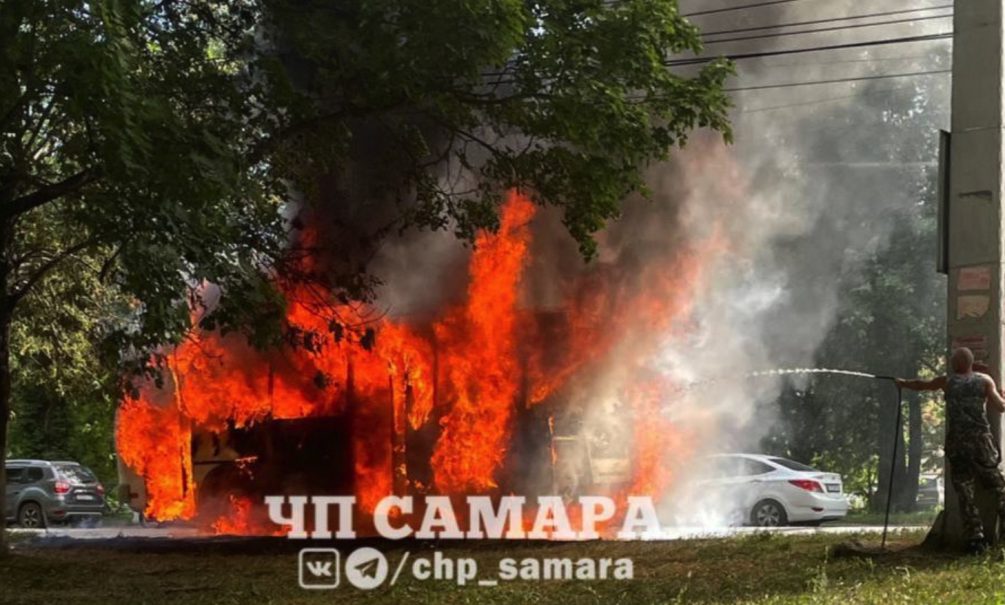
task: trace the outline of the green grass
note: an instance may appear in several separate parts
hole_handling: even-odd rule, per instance
[[[890,513],[890,526],[931,526],[938,514],[938,510],[932,509],[907,513]],[[857,525],[883,525],[885,516],[883,513],[863,512],[854,512],[839,521],[828,523],[824,526]]]
[[[510,543],[394,544],[385,549],[393,568],[406,549],[412,556],[430,556],[436,548],[453,557],[466,556],[476,559],[484,579],[500,557],[632,557],[636,578],[629,581],[510,581],[493,588],[472,586],[460,587],[448,581],[418,581],[403,574],[397,585],[364,592],[344,585],[334,591],[308,592],[297,587],[296,546],[286,542],[235,548],[222,546],[155,553],[82,545],[65,548],[37,548],[31,543],[19,543],[11,556],[0,561],[0,599],[3,603],[98,602],[215,604],[230,603],[470,603],[751,603],[851,603],[1005,603],[1005,563],[1001,563],[1002,552],[980,558],[927,552],[911,547],[923,538],[923,533],[898,533],[891,540],[896,552],[871,558],[829,556],[829,547],[850,538],[836,535],[793,536],[756,534],[740,538],[678,542]],[[876,543],[876,535],[859,537],[866,543]],[[351,548],[342,544],[343,554]]]
[[[17,533],[8,531],[6,533],[7,540],[9,544],[13,544],[30,540],[32,536],[31,535],[18,532]]]

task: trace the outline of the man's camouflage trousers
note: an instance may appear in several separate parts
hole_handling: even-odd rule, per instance
[[[980,514],[975,502],[975,492],[978,482],[986,489],[994,492],[999,509],[999,519],[1005,521],[1005,478],[998,466],[998,453],[990,433],[979,433],[957,436],[946,443],[951,473],[951,481],[959,499],[961,516],[965,539],[972,541],[983,539],[984,535]]]

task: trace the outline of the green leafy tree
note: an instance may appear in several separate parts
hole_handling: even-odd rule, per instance
[[[12,387],[12,371],[50,372],[31,328],[36,320],[22,319],[26,307],[97,278],[114,299],[132,303],[100,334],[120,360],[142,366],[156,346],[176,340],[191,326],[190,308],[201,309],[204,328],[226,328],[254,324],[258,343],[275,341],[284,300],[272,285],[294,253],[282,209],[294,190],[310,205],[320,196],[322,176],[385,168],[395,176],[388,194],[398,201],[369,241],[408,226],[451,228],[468,238],[480,227],[495,227],[502,190],[522,186],[539,202],[562,207],[567,227],[587,256],[595,250],[591,235],[617,214],[622,198],[642,188],[641,171],[648,162],[662,158],[696,126],[728,132],[727,98],[721,87],[731,68],[726,62],[713,62],[686,78],[666,69],[669,55],[699,49],[699,32],[679,15],[675,0],[578,1],[454,0],[408,3],[389,1],[232,0],[210,3],[175,0],[10,0],[0,4],[0,451],[5,451],[12,392],[31,399],[30,389]],[[336,299],[367,298],[373,283],[360,264],[346,262],[336,250],[334,269],[316,276]],[[51,317],[68,318],[88,306],[71,296]],[[445,186],[444,167],[464,172],[464,186]],[[223,295],[210,306],[199,283],[215,283]],[[47,402],[26,404],[23,420],[38,417]],[[102,386],[90,394],[98,409],[109,402]],[[78,348],[69,356],[82,372],[90,366]],[[373,140],[381,141],[379,155],[364,153]],[[66,282],[53,291],[45,285],[57,275]],[[80,391],[66,390],[58,397],[87,399]],[[61,328],[90,334],[92,325]]]
[[[100,267],[92,265],[96,258],[85,255],[75,257],[51,272],[25,299],[11,327],[11,340],[16,347],[12,352],[12,413],[9,452],[17,458],[68,459],[82,462],[96,472],[107,488],[117,483],[113,438],[119,379],[115,369],[118,365],[103,355],[100,345],[103,336],[126,321],[130,315],[130,302],[99,280]]]
[[[930,398],[905,391],[902,423],[906,421],[908,431],[896,426],[896,390],[889,382],[827,377],[812,381],[804,390],[788,390],[780,399],[783,424],[769,440],[770,446],[844,476],[848,491],[864,495],[873,510],[884,511],[891,468],[895,470],[894,507],[903,510],[913,509],[921,470],[932,470],[938,461],[932,459],[938,431]],[[817,366],[860,369],[891,375],[911,376],[939,371],[945,330],[943,282],[934,271],[935,224],[929,213],[908,213],[893,233],[888,247],[866,259],[847,288],[839,318],[817,355]],[[898,439],[898,458],[893,459],[893,439]]]

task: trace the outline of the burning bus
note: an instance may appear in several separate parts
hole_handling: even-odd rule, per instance
[[[415,414],[410,385],[405,387],[404,406],[396,408],[389,373],[387,390],[365,397],[356,393],[351,358],[344,371],[345,387],[338,395],[345,401],[304,416],[276,418],[271,412],[240,423],[233,417],[220,424],[205,423],[166,411],[187,409],[184,402],[158,402],[165,417],[150,419],[147,427],[135,427],[137,400],[124,403],[120,419],[120,447],[129,448],[128,439],[144,429],[176,437],[177,450],[158,454],[162,468],[132,467],[120,461],[120,479],[124,497],[137,512],[152,512],[153,518],[174,518],[177,513],[148,498],[147,485],[151,478],[166,479],[166,471],[172,470],[175,500],[186,503],[177,517],[197,516],[216,525],[231,515],[233,508],[262,502],[264,495],[346,495],[366,492],[359,480],[388,489],[378,496],[435,493],[434,455],[445,406],[434,401],[428,417],[416,426],[406,420]],[[631,480],[631,428],[623,404],[612,398],[594,407],[558,396],[530,406],[523,390],[513,403],[511,447],[493,479],[500,493],[559,494],[571,500],[581,494],[612,493]],[[171,378],[156,391],[164,398],[185,392],[182,375],[170,371]],[[276,398],[274,371],[270,368],[265,394],[268,399]],[[404,413],[406,422],[396,422],[395,413]],[[358,430],[366,435],[365,442],[354,438]],[[283,407],[271,401],[266,407],[271,410]],[[168,431],[165,421],[178,424]]]
[[[664,375],[648,370],[645,363],[687,310],[702,273],[697,253],[677,252],[663,264],[641,267],[631,279],[600,263],[570,286],[560,309],[534,309],[521,304],[521,283],[528,264],[535,205],[514,192],[503,207],[499,232],[479,234],[470,257],[465,300],[444,309],[431,321],[421,323],[386,317],[371,319],[356,307],[334,305],[310,287],[286,286],[288,346],[268,351],[253,349],[241,335],[196,331],[162,356],[160,381],[144,381],[120,404],[116,437],[125,494],[132,506],[156,520],[199,519],[220,531],[255,532],[248,517],[266,494],[353,494],[362,510],[369,512],[384,495],[439,494],[629,493],[659,495],[668,487],[674,470],[661,454],[676,448],[676,459],[691,446],[686,432],[660,413],[673,386]],[[346,325],[367,326],[359,335],[342,327]]]

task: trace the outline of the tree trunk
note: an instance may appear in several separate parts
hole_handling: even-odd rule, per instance
[[[13,227],[10,222],[0,223],[0,453],[5,463],[0,465],[0,487],[4,487],[4,509],[6,509],[6,462],[8,450],[8,428],[11,412],[10,329],[16,300],[10,296],[8,289],[11,267],[9,258]],[[6,528],[6,517],[0,527],[0,557],[7,556],[9,549]],[[0,203],[8,200],[0,199]]]
[[[921,459],[923,451],[921,398],[913,393],[908,400],[909,420],[909,429],[908,464],[903,493],[902,506],[903,510],[911,511],[915,509],[920,482]]]
[[[893,509],[902,512],[906,510],[904,503],[908,477],[907,445],[904,432],[903,417],[901,425],[897,427],[898,432],[896,437],[899,439],[898,448],[898,455],[896,461],[896,470],[894,486],[894,503]]]
[[[877,432],[878,442],[877,496],[871,504],[873,512],[886,512],[888,498],[891,499],[891,510],[905,510],[905,498],[904,494],[909,483],[909,476],[903,428],[903,415],[897,425],[898,412],[896,399],[887,391],[888,386],[876,395],[879,397],[879,408]],[[894,440],[896,440],[896,459],[893,458]],[[893,474],[893,480],[891,485],[891,470]]]
[[[877,496],[873,502],[873,512],[881,513],[886,511],[888,500],[895,495],[891,491],[891,471],[894,471],[894,479],[897,475],[895,462],[893,458],[893,439],[900,439],[900,427],[895,426],[896,422],[896,408],[892,405],[887,404],[880,395],[878,420],[877,425],[877,445],[878,457],[877,480]],[[897,446],[898,456],[902,454],[903,450],[898,440]]]
[[[878,418],[876,443],[878,456],[877,469],[877,480],[875,496],[870,503],[870,511],[882,513],[885,509],[888,496],[889,477],[891,466],[891,455],[889,443],[890,428],[893,422],[892,418],[881,408]]]
[[[0,303],[0,452],[6,462],[8,445],[8,427],[11,411],[11,383],[10,360],[10,335],[11,313],[5,300]],[[7,534],[4,523],[0,532],[0,556],[5,556],[8,552]],[[0,484],[6,491],[6,464],[1,464],[0,469]],[[6,508],[6,501],[3,507]]]

